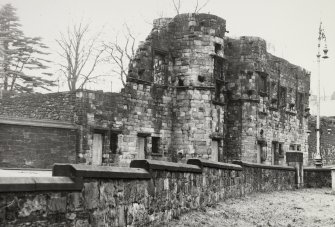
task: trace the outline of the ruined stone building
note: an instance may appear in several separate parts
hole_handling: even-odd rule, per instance
[[[153,28],[146,40],[139,45],[135,58],[131,63],[126,87],[119,93],[107,93],[88,91],[66,92],[62,93],[4,96],[0,102],[0,166],[13,166],[49,167],[56,162],[71,162],[104,165],[127,165],[133,159],[143,158],[182,161],[189,157],[198,157],[227,162],[238,159],[251,162],[280,165],[285,165],[286,154],[291,151],[303,152],[306,165],[308,158],[307,150],[308,142],[308,104],[310,76],[307,71],[267,52],[264,39],[253,37],[242,37],[235,39],[226,37],[226,20],[210,14],[180,14],[173,18],[163,18],[155,20]]]

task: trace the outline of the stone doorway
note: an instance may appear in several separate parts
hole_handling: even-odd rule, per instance
[[[95,165],[101,165],[102,163],[102,155],[103,139],[103,135],[99,133],[94,133],[93,136],[93,143],[92,164]]]

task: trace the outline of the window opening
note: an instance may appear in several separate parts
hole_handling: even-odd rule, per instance
[[[158,137],[152,137],[152,153],[159,153],[160,143],[160,139],[162,138]]]
[[[110,138],[110,149],[113,154],[116,154],[118,149],[118,134],[116,133],[111,133]]]

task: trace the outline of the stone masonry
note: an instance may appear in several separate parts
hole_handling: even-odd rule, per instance
[[[320,140],[320,148],[321,156],[323,161],[323,165],[334,165],[335,163],[335,118],[333,117],[321,117],[320,120],[320,133],[321,131]],[[308,161],[310,165],[314,165],[314,156],[316,152],[316,117],[314,116],[310,118],[309,124],[309,128],[310,132],[308,140]]]
[[[297,151],[304,153],[304,164],[307,164],[307,141],[308,119],[309,114],[308,104],[310,80],[310,76],[307,71],[282,59],[267,53],[265,41],[259,38],[253,37],[242,37],[238,40],[232,39],[227,39],[225,49],[225,53],[228,59],[226,77],[228,98],[227,113],[227,138],[226,136],[227,150],[225,160],[234,159],[243,160],[253,162],[272,164],[285,164],[285,153]]]
[[[307,71],[284,60],[267,53],[265,40],[254,37],[242,37],[235,39],[225,37],[227,21],[214,15],[206,14],[180,14],[173,18],[162,18],[155,20],[153,28],[146,40],[140,43],[134,59],[130,64],[127,84],[120,93],[107,93],[88,91],[83,91],[47,94],[22,95],[5,97],[0,101],[0,117],[20,118],[29,121],[33,119],[68,122],[75,127],[77,133],[76,162],[99,165],[117,165],[126,166],[134,159],[154,159],[185,162],[187,158],[194,157],[207,158],[217,161],[226,161],[239,160],[269,164],[286,165],[285,154],[291,151],[303,152],[306,165],[308,157],[306,148],[307,138],[307,124],[310,75]]]
[[[291,190],[295,188],[295,171],[293,167],[271,166],[242,163],[237,165],[197,159],[191,159],[184,163],[175,163],[152,160],[133,160],[129,167],[113,167],[63,164],[53,166],[53,177],[12,178],[0,177],[0,226],[111,226],[161,226],[169,225],[169,221],[178,218],[185,213],[197,209],[203,209],[207,206],[214,206],[220,201],[230,198],[238,198],[254,192],[267,192],[283,190]]]

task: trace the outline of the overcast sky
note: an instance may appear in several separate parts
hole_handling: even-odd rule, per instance
[[[321,64],[321,90],[330,95],[335,89],[335,76],[334,72],[335,62],[335,0],[210,0],[201,12],[214,14],[226,19],[227,24],[228,36],[241,36],[245,35],[258,36],[272,44],[271,52],[290,61],[290,62],[301,66],[312,72],[312,92],[316,94],[317,68],[316,60],[318,28],[321,18],[325,27],[330,58]],[[104,30],[104,39],[111,41],[122,28],[122,24],[127,23],[140,40],[144,40],[151,29],[153,19],[160,17],[171,17],[176,14],[171,0],[124,0],[120,1],[110,0],[0,0],[0,6],[10,2],[16,8],[25,34],[29,36],[39,36],[43,38],[45,43],[55,52],[57,48],[55,39],[59,37],[59,32],[65,30],[67,25],[82,21],[88,21],[91,25],[91,30]],[[196,0],[181,0],[181,13],[194,11]],[[110,90],[112,78],[108,77],[98,84],[92,85],[87,88]],[[120,90],[120,83],[117,78],[113,76],[113,91]],[[110,67],[104,67],[100,74],[111,74]],[[205,0],[199,0],[199,5],[203,4]]]

